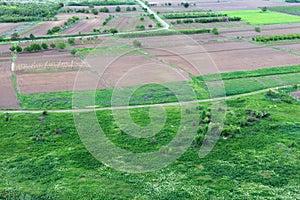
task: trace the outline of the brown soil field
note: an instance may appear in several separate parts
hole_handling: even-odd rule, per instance
[[[82,19],[85,19],[87,17],[91,19],[98,18],[105,18],[109,15],[105,13],[101,13],[97,15],[95,15],[91,13],[87,14],[83,13],[60,13],[55,16],[60,21],[64,20],[65,21],[74,16],[76,16]]]
[[[103,22],[104,22],[105,18],[98,18],[94,19],[90,19],[86,20],[87,19],[82,20],[78,23],[63,31],[62,34],[78,34],[80,31],[83,34],[89,33],[93,33],[93,29],[99,29]]]
[[[194,45],[186,43],[189,40],[180,39],[179,36],[170,36],[166,37],[160,37],[142,38],[141,40],[145,51],[162,59],[165,60],[171,64],[175,64],[185,71],[194,75],[199,75],[199,72],[204,73],[209,73],[216,72],[216,70],[211,71],[208,69],[215,67],[210,65],[211,63],[206,60],[208,56],[220,72],[224,72],[244,70],[251,70],[261,68],[266,68],[280,66],[296,65],[300,63],[300,57],[284,52],[272,49],[267,47],[257,46],[250,43],[241,41],[229,42],[208,43],[202,45],[198,44],[198,48]],[[187,62],[195,63],[199,66],[192,66],[187,64]],[[157,47],[156,49],[147,49],[148,46]],[[179,55],[177,57],[174,53]],[[167,51],[171,51],[168,54]]]
[[[298,91],[291,93],[291,97],[292,96],[300,100],[300,91],[298,89]]]
[[[18,103],[16,95],[12,78],[11,67],[11,62],[10,57],[1,57],[0,60],[0,108],[11,109],[19,109],[20,107]]]
[[[20,36],[23,37],[29,37],[29,36],[31,33],[35,35],[36,36],[43,36],[47,35],[47,31],[55,26],[59,26],[63,25],[65,21],[48,21],[44,22],[41,22],[36,25],[33,29],[29,30],[25,33]]]
[[[13,45],[9,44],[3,44],[5,45],[0,45],[0,56],[2,56],[4,54],[11,54],[9,48]]]
[[[225,36],[228,37],[235,37],[239,36],[248,37],[262,35],[271,35],[290,34],[299,33],[300,31],[300,24],[298,23],[295,24],[275,25],[260,26],[261,30],[261,32],[259,33],[254,31],[255,26],[254,26],[247,28],[227,28],[219,29],[220,34]]]
[[[274,6],[291,6],[291,4],[283,2],[266,1],[262,0],[251,1],[245,0],[238,0],[226,1],[222,0],[219,2],[215,1],[210,3],[206,0],[188,1],[172,1],[172,6],[160,6],[161,4],[169,1],[154,1],[159,3],[159,6],[151,7],[153,10],[163,12],[168,12],[176,10],[182,11],[193,10],[214,10],[218,11],[225,10],[254,10],[258,8],[258,7],[262,7],[267,6],[267,7]],[[184,6],[177,6],[182,2],[189,2],[190,4],[191,5],[187,8],[182,7]],[[193,4],[196,3],[196,5]]]
[[[138,29],[134,28],[138,25],[144,25],[146,29],[147,30],[152,28],[147,27],[151,24],[153,27],[152,29],[157,26],[156,25],[149,17],[144,17],[144,21],[141,21],[139,15],[126,14],[122,14],[120,15],[115,15],[115,19],[114,17],[107,25],[102,28],[103,30],[105,29],[116,28],[120,31],[135,31]]]
[[[189,78],[186,73],[179,71],[179,70],[166,65],[142,55],[128,55],[117,58],[117,60],[113,57],[106,56],[102,58],[98,56],[96,60],[90,62],[92,66],[93,70],[91,71],[86,70],[79,73],[75,71],[65,72],[37,73],[17,73],[17,82],[19,91],[26,94],[35,93],[43,93],[61,91],[69,91],[74,89],[75,81],[76,79],[76,86],[75,90],[91,90],[95,89],[95,84],[98,90],[99,89],[111,88],[116,86],[119,87],[143,84],[152,83],[170,82],[190,79]],[[115,60],[112,64],[108,65],[99,65],[99,63],[108,63],[113,60]],[[101,80],[95,71],[102,75]]]
[[[283,49],[281,50],[287,51],[300,55],[300,43],[297,43],[293,44],[285,44],[273,46],[276,48]]]
[[[0,35],[3,34],[4,34],[9,31],[15,28],[16,27],[20,26],[21,25],[25,23],[0,23]]]
[[[16,60],[15,65],[15,71],[38,71],[50,69],[63,69],[68,70],[77,69],[83,66],[82,62],[79,58],[72,55],[68,52],[60,52],[56,50],[50,50],[46,51],[31,53],[23,53],[19,54]]]
[[[266,47],[258,46],[251,44],[247,42],[226,42],[228,43],[204,44],[203,46],[209,53],[211,57],[217,65],[220,72],[236,71],[243,70],[252,70],[262,68],[267,68],[281,66],[289,66],[296,65],[300,63],[300,57]]]
[[[175,30],[189,29],[193,29],[210,28],[227,28],[232,29],[234,27],[249,26],[244,22],[221,22],[217,23],[200,23],[182,24],[178,24],[172,25]],[[166,20],[170,25],[170,22],[175,21],[176,23],[176,19],[174,20]]]
[[[21,74],[17,74],[17,83],[19,92],[24,94],[39,93],[44,93],[62,91],[72,91],[73,89],[77,74],[77,71],[71,71],[69,72],[61,72],[37,73],[27,74],[29,73]],[[97,80],[94,74],[89,72],[86,72],[85,76],[81,76],[87,78],[79,83],[82,90],[89,90],[93,89],[92,86],[94,81]]]

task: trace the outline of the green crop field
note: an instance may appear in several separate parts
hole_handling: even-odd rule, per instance
[[[270,24],[274,24],[291,23],[300,22],[300,17],[282,13],[267,11],[268,12],[263,12],[260,10],[239,10],[237,11],[223,11],[220,13],[225,13],[230,17],[241,17],[243,21],[252,24],[259,25]]]
[[[192,146],[174,163],[158,171],[140,174],[132,174],[115,170],[104,165],[91,156],[82,143],[76,131],[72,114],[49,114],[39,121],[40,114],[8,114],[9,120],[4,120],[4,114],[0,114],[1,138],[0,149],[1,153],[0,158],[0,199],[146,199],[253,199],[297,199],[298,195],[300,165],[297,159],[300,155],[299,142],[300,127],[299,120],[300,107],[298,102],[289,98],[286,94],[262,94],[227,101],[228,108],[225,127],[237,127],[234,132],[229,131],[230,137],[222,136],[212,151],[204,158],[200,159],[198,155],[203,133],[199,132]],[[165,127],[155,136],[144,139],[135,139],[125,134],[120,134],[120,130],[115,124],[111,111],[103,111],[95,113],[107,137],[119,147],[133,150],[137,152],[146,152],[155,150],[170,140],[177,128],[179,113],[177,107],[168,107],[167,112],[167,119]],[[131,109],[132,117],[136,123],[146,125],[150,122],[148,113],[149,109]],[[209,104],[201,104],[199,114],[203,117],[209,116]],[[256,117],[250,113],[263,113],[268,113],[267,117]],[[273,102],[273,98],[282,99]]]
[[[274,7],[268,7],[269,10],[279,12],[290,14],[296,15],[300,15],[300,6],[278,6]]]

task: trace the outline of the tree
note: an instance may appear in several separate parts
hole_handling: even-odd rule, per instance
[[[257,32],[261,32],[261,28],[259,27],[255,27],[255,31]]]
[[[116,12],[120,12],[121,11],[121,7],[119,6],[117,6],[115,10]]]
[[[68,44],[73,45],[75,44],[75,39],[73,38],[68,38]]]
[[[99,11],[102,12],[108,13],[109,11],[110,10],[106,7],[103,7],[102,9],[101,7]]]
[[[262,7],[261,10],[262,12],[266,12],[268,10],[267,7]]]
[[[16,48],[14,45],[8,49],[13,52],[17,49]]]
[[[15,50],[16,50],[17,53],[21,53],[23,50],[21,46],[16,46]]]
[[[56,45],[52,43],[53,44],[50,44],[51,49],[52,48],[55,48],[56,46]]]
[[[132,11],[131,10],[131,7],[127,7],[126,10],[128,12]]]
[[[67,45],[63,42],[60,42],[56,44],[56,48],[60,50],[64,50],[65,49]]]
[[[48,49],[48,45],[46,43],[42,43],[41,46],[44,50],[47,50]]]
[[[31,33],[29,37],[31,38],[29,39],[35,39],[35,36]]]
[[[183,3],[183,5],[186,9],[187,8],[189,7],[189,3],[185,2],[187,3]]]
[[[97,9],[92,9],[92,13],[95,15],[98,15],[99,13]]]
[[[141,17],[140,20],[143,21],[144,21],[144,17]]]
[[[29,47],[31,51],[38,51],[42,50],[42,49],[41,45],[37,44],[38,43],[34,43],[29,46]]]
[[[213,28],[212,33],[216,35],[220,34],[219,33],[217,28]]]
[[[133,46],[137,48],[139,48],[143,45],[142,44],[140,41],[136,40],[133,41]]]
[[[115,28],[111,28],[110,31],[110,33],[114,34],[118,33],[118,30]]]
[[[132,11],[136,11],[137,10],[135,6],[134,8],[133,6]]]
[[[76,55],[77,51],[77,49],[72,49],[71,52],[72,55]]]

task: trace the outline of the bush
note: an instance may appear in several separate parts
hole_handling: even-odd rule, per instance
[[[73,38],[68,38],[68,44],[73,45],[75,44],[75,39]]]
[[[16,51],[17,53],[21,53],[23,50],[21,46],[16,46]]]
[[[77,51],[77,49],[72,49],[71,52],[72,55],[76,55]]]
[[[98,15],[99,13],[97,9],[92,9],[92,13],[95,15]]]
[[[110,31],[110,33],[114,34],[118,33],[118,30],[115,28],[111,28]]]
[[[259,27],[255,27],[255,32],[261,32],[261,28]]]
[[[133,41],[133,46],[137,48],[139,48],[143,45],[142,44],[140,41],[136,40]]]
[[[131,8],[132,7],[127,7],[126,10],[128,12],[132,11]]]
[[[60,42],[56,44],[56,48],[60,50],[64,50],[65,49],[67,45],[63,42]]]
[[[117,12],[121,12],[121,7],[119,6],[117,6],[115,10]]]
[[[106,7],[101,8],[99,10],[100,12],[109,13],[109,9]]]
[[[56,48],[56,45],[52,43],[53,44],[50,44],[51,49],[52,48]]]
[[[219,33],[217,28],[213,28],[212,31],[213,34],[218,35]]]
[[[41,46],[44,50],[47,50],[48,49],[48,45],[46,43],[42,43]]]

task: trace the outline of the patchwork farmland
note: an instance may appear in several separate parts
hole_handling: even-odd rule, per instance
[[[0,148],[2,152],[0,166],[0,199],[213,199],[299,199],[299,142],[300,126],[299,122],[300,104],[299,100],[300,82],[300,3],[296,0],[254,0],[213,1],[199,0],[173,1],[161,0],[153,1],[137,0],[63,1],[15,1],[0,1]]]

